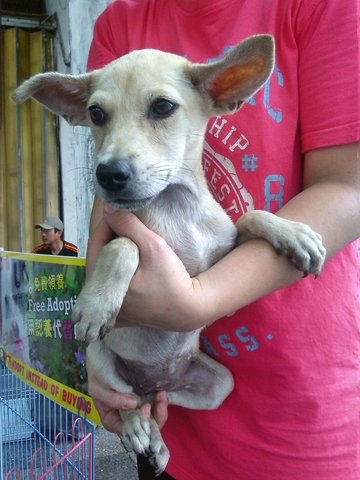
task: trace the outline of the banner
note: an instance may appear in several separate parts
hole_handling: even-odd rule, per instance
[[[27,254],[2,251],[0,255],[0,290],[1,294],[0,313],[0,347],[6,351],[7,366],[35,388],[72,411],[82,413],[86,412],[88,417],[100,424],[99,417],[90,397],[87,396],[87,377],[85,365],[86,344],[75,339],[73,326],[71,320],[71,312],[85,279],[85,258]]]
[[[3,354],[3,360],[7,367],[26,383],[33,388],[64,407],[85,418],[101,426],[100,416],[92,400],[88,395],[79,392],[70,387],[63,384],[41,373],[23,362],[11,353],[8,352]]]

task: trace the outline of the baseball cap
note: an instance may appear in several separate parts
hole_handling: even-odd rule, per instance
[[[62,231],[64,230],[63,222],[57,217],[55,216],[49,216],[45,218],[43,222],[35,225],[35,228],[44,228],[42,229],[49,230],[55,228]]]

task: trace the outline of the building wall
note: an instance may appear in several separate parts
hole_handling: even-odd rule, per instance
[[[93,190],[91,186],[93,161],[94,157],[93,144],[88,129],[84,127],[73,127],[61,118],[60,123],[60,142],[61,174],[65,231],[65,235],[67,240],[78,245],[80,255],[85,256],[88,237],[88,227],[93,199]],[[56,41],[57,70],[62,73],[78,75],[86,72],[87,58],[92,37],[94,23],[99,14],[104,10],[111,0],[45,0],[47,12],[51,15],[57,13],[58,25]]]

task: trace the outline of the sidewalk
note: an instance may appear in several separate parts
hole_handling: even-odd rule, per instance
[[[107,431],[103,428],[97,428],[95,435],[95,480],[138,480],[136,464],[136,460],[134,456],[127,453],[124,449],[118,437],[114,434]]]

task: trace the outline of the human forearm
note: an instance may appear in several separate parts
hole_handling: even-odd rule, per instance
[[[309,225],[322,236],[327,252],[327,258],[331,257],[353,240],[360,236],[360,195],[359,180],[360,176],[359,145],[352,144],[342,147],[335,147],[312,152],[308,155],[305,174],[305,189],[279,210],[278,215],[288,219],[305,223]],[[270,245],[262,240],[248,242],[237,248],[210,269],[197,277],[197,287],[203,296],[204,322],[214,320],[232,312],[283,286],[289,285],[301,278],[301,274],[297,272],[287,259],[277,256]]]
[[[202,321],[207,323],[239,309],[261,297],[277,289],[299,280],[302,276],[286,258],[278,256],[273,249],[267,242],[260,240],[252,240],[238,247],[207,271],[199,275],[196,280],[204,298],[203,304],[205,309]],[[359,228],[360,224],[359,211],[355,212],[354,195],[341,185],[336,186],[324,183],[305,191],[278,213],[283,217],[303,222],[313,226],[322,236],[324,244],[327,250],[327,258],[331,257],[360,234]],[[326,199],[326,211],[321,208],[317,208],[317,203],[322,205]],[[311,208],[307,208],[308,198],[311,194]],[[342,210],[344,205],[348,205],[347,214]],[[329,192],[337,192],[334,197],[329,197]],[[342,197],[341,203],[337,200]],[[315,196],[318,200],[314,201]]]

